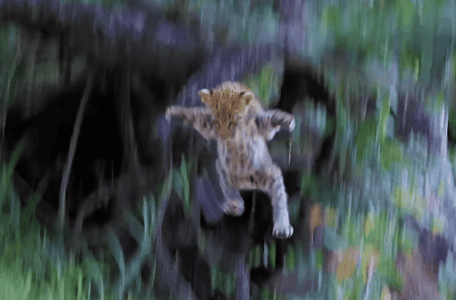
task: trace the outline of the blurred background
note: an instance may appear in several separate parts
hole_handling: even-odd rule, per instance
[[[10,299],[456,299],[455,249],[456,235],[455,170],[456,156],[456,97],[454,87],[456,72],[456,1],[366,0],[129,0],[0,0],[0,297]],[[260,98],[265,109],[277,108],[294,114],[297,123],[293,133],[279,132],[268,145],[273,160],[282,168],[294,235],[285,241],[272,238],[272,208],[268,196],[260,191],[242,191],[246,211],[239,217],[224,216],[221,209],[223,198],[215,169],[216,142],[208,142],[194,130],[179,121],[167,122],[163,116],[168,105],[201,106],[197,91],[215,87],[226,80],[243,82]]]

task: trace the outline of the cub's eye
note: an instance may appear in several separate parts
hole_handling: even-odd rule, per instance
[[[240,93],[239,96],[242,96],[245,92],[244,91]]]

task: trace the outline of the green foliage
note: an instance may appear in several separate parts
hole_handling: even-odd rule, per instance
[[[41,200],[41,194],[40,192],[36,192],[31,195],[30,195],[28,199],[27,204],[22,213],[21,220],[21,228],[24,229],[29,229],[27,228],[27,224],[31,224],[34,220],[34,215],[36,208],[38,204]],[[23,231],[23,235],[27,233]]]
[[[318,180],[315,175],[309,174],[304,173],[301,178],[301,182],[300,189],[301,195],[308,196],[315,196],[317,193],[317,180]]]
[[[276,245],[275,243],[271,243],[268,247],[269,261],[270,263],[272,268],[275,268],[276,264]]]
[[[328,116],[327,115],[325,130],[323,138],[325,138],[331,135],[335,130],[336,125],[336,121],[334,117]]]
[[[108,236],[108,244],[110,252],[112,253],[117,264],[119,269],[120,273],[121,280],[119,288],[120,291],[123,291],[125,284],[125,261],[123,251],[119,241],[117,237],[113,231],[109,229]]]
[[[189,174],[191,166],[191,163],[187,163],[184,156],[182,154],[181,164],[179,170],[173,168],[172,175],[172,184],[174,191],[183,199],[185,208],[188,212],[190,209],[190,181]]]
[[[91,281],[94,281],[97,285],[98,290],[101,291],[102,298],[105,292],[105,287],[104,283],[103,274],[99,261],[96,260],[91,254],[87,254],[83,259],[82,263],[81,261],[81,266],[84,272],[85,278]]]
[[[1,299],[9,300],[10,299],[21,299],[25,300],[30,299],[31,284],[32,274],[30,270],[27,272],[26,279],[18,268],[5,268],[4,266],[0,268],[1,272],[0,273],[0,291],[0,295]]]
[[[377,129],[378,137],[381,143],[383,143],[385,139],[386,135],[386,133],[387,121],[390,114],[390,101],[389,96],[384,97],[384,98],[382,102],[382,106],[380,112]]]
[[[396,205],[398,209],[398,213],[402,216],[405,212],[411,214],[418,220],[422,220],[426,209],[426,200],[422,196],[418,194],[416,190],[397,187],[394,194],[392,196],[392,200]]]
[[[265,300],[269,300],[269,299],[273,300],[277,299],[277,296],[275,290],[271,290],[267,288],[261,288],[258,294],[258,299]]]
[[[415,16],[417,16],[417,10],[412,2],[405,0],[399,0],[401,1],[396,1],[396,5],[395,7],[398,11],[399,24],[401,25],[401,29],[406,32],[412,32],[413,26],[413,21]]]
[[[450,102],[449,109],[444,105],[447,103],[446,96],[446,92],[444,88],[442,88],[437,91],[433,93],[432,92],[425,95],[425,101],[424,101],[426,113],[430,116],[436,116],[440,115],[443,111],[443,110],[448,111],[448,126],[449,130],[451,130],[450,128],[451,124],[449,119],[450,119],[451,112],[452,108],[452,104]]]
[[[355,143],[357,151],[357,164],[361,163],[366,154],[367,153],[371,154],[373,151],[376,133],[377,123],[373,118],[367,118],[360,126],[355,136]]]
[[[360,126],[355,136],[355,143],[357,151],[357,166],[361,168],[365,158],[376,153],[375,148],[375,144],[380,148],[380,160],[383,170],[389,170],[394,163],[405,163],[406,161],[403,156],[403,144],[397,140],[392,140],[386,139],[386,126],[390,110],[389,101],[385,100],[383,103],[378,122],[371,118],[367,118]],[[378,132],[379,143],[375,143]]]
[[[335,48],[348,50],[354,64],[362,63],[365,58],[375,58],[387,64],[394,57],[400,58],[399,63],[401,71],[410,72],[416,80],[422,80],[427,83],[436,74],[431,74],[432,69],[442,69],[441,62],[445,60],[445,56],[452,52],[452,43],[439,44],[435,42],[436,37],[451,40],[455,39],[454,28],[456,23],[452,13],[455,8],[451,5],[451,1],[430,1],[416,2],[405,0],[396,1],[350,1],[344,5],[337,4],[329,5],[324,5],[320,12],[309,22],[318,22],[321,26],[309,26],[312,36],[334,37]],[[323,53],[313,52],[312,54],[318,56],[314,60],[319,61]],[[331,41],[327,40],[323,48],[331,46]],[[313,39],[308,43],[313,44]]]
[[[341,19],[341,8],[334,6],[327,6],[323,8],[321,19],[327,27],[330,27],[335,28],[339,26]]]
[[[349,245],[357,245],[362,237],[361,222],[361,217],[354,216],[350,211],[350,213],[347,213],[348,216],[345,221],[342,227],[342,232],[344,237],[347,241]],[[353,216],[351,219],[350,216]]]
[[[420,73],[420,65],[421,67],[420,58],[421,54],[418,49],[412,47],[403,42],[402,45],[401,58],[400,62],[401,68],[402,71],[409,70],[412,72],[414,80],[418,80]]]
[[[295,249],[289,244],[287,245],[286,260],[286,264],[287,270],[292,271],[296,270],[295,269],[297,257],[297,253],[295,253]]]
[[[276,74],[277,72],[274,68],[272,63],[267,63],[261,70],[257,75],[251,76],[247,76],[243,81],[259,98],[261,102],[263,107],[267,108],[272,106],[276,104],[277,100],[279,100],[279,95],[281,82],[280,77]]]
[[[398,141],[396,140],[392,141],[388,140],[385,140],[382,145],[381,152],[381,158],[382,166],[384,170],[389,170],[393,164],[401,162],[404,162],[403,155],[403,148],[402,144]]]
[[[365,220],[364,237],[366,243],[369,243],[380,249],[383,244],[383,239],[385,235],[385,228],[387,220],[385,212],[379,215],[372,211],[368,213],[368,214]]]
[[[0,275],[5,274],[0,280],[0,299],[90,299],[93,289],[101,299],[117,299],[126,291],[126,284],[131,285],[132,279],[136,278],[140,272],[141,265],[144,260],[152,258],[155,221],[155,199],[151,197],[152,204],[148,205],[144,199],[144,220],[145,228],[131,215],[127,215],[129,227],[132,235],[136,237],[143,237],[138,255],[132,258],[128,265],[125,262],[122,249],[116,236],[111,231],[109,238],[109,248],[120,270],[120,280],[115,286],[115,294],[111,297],[111,290],[104,283],[105,273],[101,270],[106,269],[105,264],[98,261],[89,253],[84,256],[81,263],[76,263],[71,255],[66,254],[62,243],[47,236],[35,218],[34,210],[40,198],[39,193],[32,194],[28,200],[25,208],[21,213],[19,200],[12,187],[11,180],[15,164],[19,157],[23,144],[19,144],[8,165],[3,164],[0,173],[0,189],[1,193],[0,204],[0,259]],[[170,177],[161,192],[163,196],[169,196],[169,190],[171,186]],[[155,279],[155,263],[153,263],[154,268],[151,281]]]
[[[164,199],[169,197],[171,193],[172,188],[174,187],[174,183],[173,179],[174,175],[174,172],[169,172],[164,182],[160,185],[161,184],[156,185],[159,187],[161,186],[161,189],[160,189],[155,192],[159,193],[158,198],[159,199]]]
[[[0,184],[2,188],[0,190],[0,208],[2,207],[7,199],[11,194],[12,190],[12,181],[11,181],[15,166],[19,159],[25,145],[22,140],[16,147],[11,157],[8,165],[2,164],[2,171],[0,174]]]
[[[396,263],[395,259],[390,258],[382,256],[379,263],[378,268],[378,272],[384,276],[388,286],[393,290],[397,290],[398,291],[403,290],[404,286],[404,280],[403,276],[396,268]]]
[[[219,268],[213,268],[211,274],[212,272],[212,280],[213,288],[225,291],[226,295],[231,299],[234,299],[235,294],[236,290],[236,277],[233,273],[221,271]]]
[[[253,267],[257,267],[261,265],[263,257],[262,256],[262,251],[261,246],[258,245],[250,249],[249,254],[249,261],[251,266]],[[275,261],[275,256],[274,259]],[[269,253],[271,253],[270,251]]]
[[[317,270],[321,271],[323,270],[324,256],[324,255],[322,251],[323,250],[317,249],[315,251],[315,266]]]

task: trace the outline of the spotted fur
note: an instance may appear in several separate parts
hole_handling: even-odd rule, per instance
[[[216,163],[222,190],[226,199],[223,208],[225,213],[233,215],[241,215],[244,211],[244,203],[238,190],[242,189],[257,189],[266,193],[270,196],[273,208],[273,235],[279,238],[289,238],[293,233],[293,228],[290,224],[287,206],[287,199],[281,169],[273,162],[268,150],[266,141],[271,140],[282,127],[290,131],[294,129],[295,123],[293,115],[279,110],[263,110],[259,99],[245,86],[236,82],[226,82],[211,90],[204,89],[197,93],[206,107],[190,108],[175,106],[168,107],[166,111],[167,120],[172,116],[184,118],[206,139],[217,139],[219,158]]]

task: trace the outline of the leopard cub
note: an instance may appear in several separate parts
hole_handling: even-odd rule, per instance
[[[165,116],[168,120],[173,116],[184,118],[206,139],[217,139],[218,156],[216,166],[220,179],[220,183],[225,199],[222,210],[227,214],[238,216],[244,212],[244,203],[239,191],[241,189],[260,190],[268,194],[271,199],[273,210],[273,236],[280,238],[289,238],[293,233],[293,228],[290,224],[287,203],[287,196],[281,170],[273,161],[268,151],[266,141],[271,140],[282,127],[292,132],[296,124],[293,115],[279,110],[263,110],[260,100],[245,86],[236,82],[225,82],[214,89],[201,89],[198,94],[205,107],[193,107],[171,106],[167,108]]]

